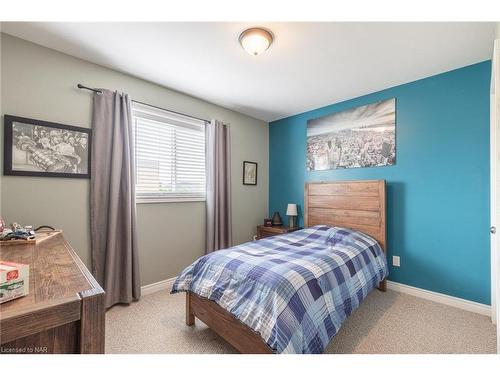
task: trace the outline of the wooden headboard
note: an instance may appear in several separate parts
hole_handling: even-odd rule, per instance
[[[343,227],[358,230],[369,235],[378,241],[382,248],[386,251],[386,203],[385,180],[362,180],[356,181],[313,182],[305,184],[305,195],[304,200],[305,210],[304,215],[306,227],[322,224],[326,225]]]

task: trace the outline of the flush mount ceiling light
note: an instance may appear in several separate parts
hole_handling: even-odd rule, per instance
[[[260,54],[269,48],[273,41],[273,36],[271,32],[262,28],[251,28],[244,31],[240,34],[239,41],[244,50],[250,54],[256,56]]]

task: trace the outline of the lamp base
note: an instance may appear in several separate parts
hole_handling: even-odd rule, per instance
[[[289,228],[295,228],[296,226],[296,217],[294,216],[289,216]]]

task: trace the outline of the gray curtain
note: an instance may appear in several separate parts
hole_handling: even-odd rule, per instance
[[[94,94],[91,179],[90,200],[91,240],[91,253],[93,274],[106,292],[106,308],[118,303],[129,303],[140,298],[140,285],[136,228],[135,181],[135,160],[131,111],[131,102],[128,95],[103,89],[101,94]]]
[[[206,253],[231,246],[232,242],[231,213],[231,178],[230,171],[231,167],[230,160],[230,130],[228,125],[214,119],[210,124],[207,124],[206,135],[206,148],[207,180],[206,203]]]

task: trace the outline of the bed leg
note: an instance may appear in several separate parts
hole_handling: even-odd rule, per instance
[[[387,290],[387,279],[385,279],[379,283],[378,289],[383,292],[386,292]]]
[[[191,296],[190,292],[186,292],[186,325],[190,326],[194,325],[195,321],[195,316],[192,312],[191,307]]]

